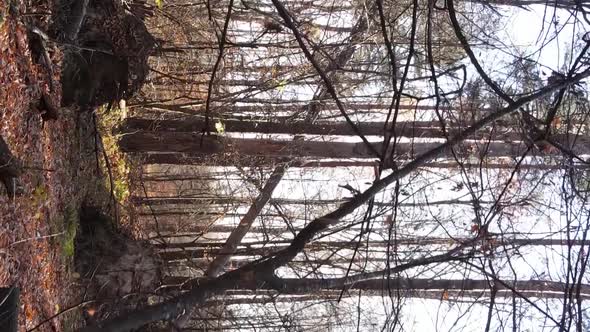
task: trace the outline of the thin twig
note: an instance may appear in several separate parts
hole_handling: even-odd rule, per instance
[[[84,305],[95,302],[95,300],[90,300],[88,301],[84,301],[77,304],[71,306],[61,311],[46,319],[42,321],[31,329],[26,330],[26,332],[31,332],[36,330],[46,323],[47,323],[56,318],[66,313]]]
[[[461,27],[457,19],[455,10],[453,0],[447,0],[448,11],[449,13],[449,17],[453,26],[454,31],[462,46],[467,55],[479,74],[488,86],[500,97],[510,104],[514,100],[502,90],[487,74],[477,59],[468,42],[465,36],[462,31]]]
[[[295,38],[308,61],[310,62],[323,81],[329,94],[335,102],[340,112],[355,133],[363,142],[372,154],[381,159],[381,155],[367,139],[348,115],[340,99],[337,94],[336,90],[330,79],[322,69],[309,50],[306,45],[301,34],[295,25],[289,12],[279,0],[272,0],[273,3],[279,14],[284,21],[285,25],[291,29]]]
[[[35,241],[50,238],[56,237],[61,235],[65,234],[65,230],[61,232],[43,236],[33,237],[28,238],[17,241],[9,245],[9,247],[12,247],[17,245],[18,244],[30,241]]]
[[[227,12],[223,29],[219,41],[219,53],[216,62],[214,66],[208,86],[206,102],[205,107],[205,124],[202,130],[201,145],[203,144],[203,137],[205,134],[209,135],[209,121],[210,109],[211,97],[214,83],[217,71],[223,57],[226,40],[227,33],[233,5],[233,0],[230,0],[228,6]],[[209,4],[208,7],[209,10]]]

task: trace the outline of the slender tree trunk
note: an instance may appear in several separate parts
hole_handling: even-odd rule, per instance
[[[570,245],[575,246],[586,246],[590,245],[590,240],[575,240],[569,241],[565,239],[537,238],[530,239],[522,238],[503,238],[493,237],[494,246],[566,246]],[[464,243],[474,240],[471,238],[451,238],[404,238],[398,239],[394,242],[385,240],[379,241],[378,240],[362,243],[359,248],[364,248],[368,246],[370,248],[386,248],[391,245],[444,245]],[[177,243],[155,244],[154,247],[161,249],[178,249],[199,251],[204,250],[216,251],[222,246],[221,242],[215,242],[199,243],[191,242],[189,243]],[[305,247],[307,250],[318,251],[318,250],[353,249],[357,248],[357,243],[348,241],[320,241],[314,242]],[[285,249],[290,241],[285,240],[276,242],[264,243],[265,247],[255,247],[250,243],[239,245],[244,254],[251,250],[252,255],[262,255],[270,250],[274,251]],[[264,231],[260,226],[257,231]],[[227,230],[231,230],[228,226]]]
[[[579,9],[579,6],[588,6],[588,3],[583,1],[579,2],[574,0],[563,0],[553,1],[548,3],[544,0],[488,0],[484,1],[476,0],[471,0],[472,2],[477,3],[484,3],[487,5],[491,4],[494,5],[510,6],[521,7],[525,7],[533,5],[553,6],[564,9],[575,11]]]
[[[281,112],[296,113],[305,112],[311,105],[309,101],[302,103],[295,103],[291,101],[269,101],[268,99],[252,98],[240,100],[243,105],[213,107],[211,110],[214,115],[223,115],[223,118],[259,122],[268,121],[271,116],[261,116],[258,114],[269,114]],[[171,111],[196,116],[201,116],[204,109],[202,101],[171,104],[167,104],[151,101],[138,104],[132,104],[129,106],[139,106]],[[371,103],[352,102],[344,104],[350,109],[365,112],[371,112],[387,110],[389,105],[381,103]],[[431,111],[437,109],[433,106],[425,105],[408,105],[400,105],[400,110],[421,111]],[[336,109],[331,98],[325,96],[321,98],[314,99],[315,102],[322,102],[324,105],[324,109]],[[272,120],[278,122],[285,122],[291,120],[293,116],[272,116]],[[451,111],[455,108],[447,107],[440,107],[439,110],[446,110]],[[488,112],[493,109],[482,109],[478,112]],[[223,103],[228,101],[213,99],[217,102]],[[259,104],[265,104],[261,107]]]
[[[292,157],[275,157],[273,158],[261,156],[247,156],[237,155],[230,158],[223,159],[219,158],[212,158],[211,156],[179,153],[150,153],[146,155],[139,153],[135,156],[145,165],[163,164],[174,165],[222,166],[260,167],[273,165],[277,163],[289,163],[290,168],[297,167],[325,167],[329,168],[348,167],[378,167],[377,161],[361,160],[298,160]]]
[[[274,122],[268,122],[233,120],[224,120],[223,122],[226,132],[241,132],[275,134],[297,134],[320,135],[342,135],[350,136],[356,134],[349,124],[343,122],[319,123],[309,124],[304,121],[280,123]],[[202,131],[205,125],[205,121],[201,119],[171,120],[156,120],[136,118],[127,118],[123,124],[123,131],[130,133],[139,130],[144,131],[198,132]],[[401,122],[395,125],[395,131],[398,136],[423,138],[446,138],[438,121],[423,121],[419,122]],[[381,122],[364,122],[356,124],[363,135],[374,136],[383,136],[385,123]],[[495,140],[522,140],[521,134],[517,132],[509,132],[493,136]],[[489,133],[481,132],[472,137],[477,140],[490,137]],[[451,136],[460,130],[449,126],[446,133]],[[210,124],[208,131],[215,132],[215,119]]]
[[[249,198],[235,197],[223,196],[225,197],[151,197],[147,198],[139,197],[132,197],[131,200],[134,204],[157,205],[188,204],[207,205],[247,204],[252,200]],[[328,200],[316,199],[301,199],[279,198],[274,198],[269,201],[274,204],[289,205],[313,205],[317,206],[332,205],[337,205],[345,203],[350,199],[332,199]],[[442,205],[472,205],[473,201],[465,200],[452,199],[426,202],[398,203],[397,207],[420,207]],[[393,206],[391,202],[378,202],[372,203],[376,206],[386,207]],[[480,201],[479,204],[491,204],[491,201]]]
[[[160,251],[159,255],[163,260],[168,261],[189,259],[194,260],[203,259],[212,255],[224,255],[221,251],[221,243],[171,243],[155,245],[156,248],[164,249],[168,251]],[[474,240],[469,238],[461,238],[453,240],[446,238],[430,238],[420,239],[414,238],[412,239],[400,239],[393,243],[386,241],[371,241],[368,247],[363,243],[361,248],[370,248],[369,252],[379,254],[386,254],[389,246],[418,246],[459,244]],[[489,243],[494,242],[494,246],[513,246],[517,247],[528,246],[590,246],[590,240],[577,240],[569,241],[561,239],[508,239],[492,238]],[[287,240],[282,243],[268,243],[263,247],[246,245],[242,245],[234,250],[233,255],[250,256],[254,259],[267,256],[277,251],[287,248]],[[306,252],[324,252],[328,253],[343,249],[356,250],[356,243],[350,242],[328,241],[324,242],[314,242],[306,247]],[[345,257],[344,259],[334,259],[329,261],[319,260],[304,260],[300,263],[330,265],[350,262],[350,258]],[[245,260],[241,259],[230,264],[235,268],[244,264]],[[373,262],[383,262],[384,258],[372,257],[366,260]],[[181,250],[171,250],[169,249],[183,249]],[[228,254],[227,260],[231,259]],[[359,260],[364,261],[362,256]],[[292,262],[296,264],[297,260]]]
[[[291,141],[283,141],[263,139],[245,139],[225,137],[207,136],[191,133],[163,132],[137,132],[122,136],[120,143],[121,148],[126,152],[176,152],[189,153],[193,155],[212,155],[208,158],[217,159],[219,164],[223,165],[225,160],[234,165],[234,159],[226,154],[233,152],[238,160],[248,156],[259,158],[281,159],[298,157],[325,158],[374,158],[373,154],[364,143],[308,141],[297,140]],[[510,157],[522,155],[527,149],[526,143],[518,142],[494,142],[479,145],[474,142],[465,142],[463,146],[467,154],[477,157]],[[438,147],[441,143],[395,143],[395,155],[404,159],[410,159],[414,156],[419,155]],[[572,152],[577,155],[590,154],[590,139],[586,137],[578,137]],[[529,155],[558,155],[562,153],[558,150],[554,149],[541,152],[536,149],[532,149]],[[561,143],[567,141],[565,135],[553,135],[553,139]],[[452,152],[447,148],[440,157],[452,157]],[[373,147],[379,150],[381,143],[374,143]]]
[[[280,294],[305,295],[320,291],[333,290],[339,293],[343,287],[354,290],[361,290],[378,295],[389,290],[401,290],[404,297],[422,297],[433,298],[428,293],[434,293],[435,298],[442,298],[444,292],[457,297],[470,296],[479,296],[490,293],[489,280],[457,279],[444,279],[440,280],[428,279],[408,279],[404,278],[374,279],[359,281],[347,286],[343,286],[342,279],[281,279],[274,285],[261,285],[258,290],[271,289],[281,283]],[[504,281],[505,285],[497,283],[497,297],[512,297],[512,288],[519,292],[522,296],[538,298],[562,298],[564,293],[569,288],[566,283],[541,280],[525,280],[523,281]],[[187,288],[202,283],[200,279],[189,280],[182,277],[167,277],[164,281],[168,284],[182,285]],[[590,285],[583,284],[581,288],[581,299],[590,299]],[[234,289],[247,289],[250,285],[246,282],[239,282]]]
[[[276,168],[273,172],[257,198],[253,203],[248,211],[239,224],[229,236],[219,254],[211,263],[205,275],[212,278],[217,276],[223,271],[224,267],[231,257],[244,237],[263,208],[270,199],[274,190],[277,186],[282,178],[287,168],[284,164]]]

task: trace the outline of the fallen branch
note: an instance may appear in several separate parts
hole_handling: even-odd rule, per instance
[[[242,240],[264,207],[271,198],[273,192],[283,177],[287,167],[286,165],[281,165],[275,169],[258,196],[240,222],[236,228],[231,233],[217,256],[211,263],[205,274],[209,277],[216,277],[223,271],[224,267],[236,251]]]

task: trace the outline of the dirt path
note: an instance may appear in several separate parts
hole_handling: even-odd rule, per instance
[[[96,164],[94,150],[94,134],[90,114],[80,115],[68,110],[61,110],[57,121],[43,122],[38,105],[43,92],[50,92],[49,73],[46,65],[36,63],[29,44],[29,36],[21,18],[10,15],[8,6],[2,4],[0,11],[0,133],[14,155],[24,166],[19,181],[21,194],[11,199],[6,195],[4,188],[0,188],[0,286],[17,286],[21,288],[21,303],[19,321],[21,331],[31,329],[44,320],[73,304],[77,275],[72,272],[74,231],[77,223],[77,211],[96,178]],[[58,74],[62,55],[57,49],[50,49],[50,55],[54,73],[52,98],[59,102],[60,91]],[[63,326],[72,325],[77,316],[72,312],[41,326],[37,331],[63,331]],[[48,10],[48,4],[38,3],[34,9],[18,7],[22,13]]]

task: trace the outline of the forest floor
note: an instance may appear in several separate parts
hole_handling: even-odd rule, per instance
[[[36,1],[34,8],[27,8],[22,4],[17,5],[21,16],[11,14],[6,1],[0,7],[0,135],[7,143],[12,153],[23,165],[22,174],[18,179],[20,195],[9,198],[2,185],[0,189],[0,287],[16,286],[21,288],[19,323],[19,331],[31,330],[46,320],[36,331],[59,331],[70,330],[81,322],[81,310],[66,310],[80,302],[79,276],[74,270],[74,245],[79,211],[82,204],[108,204],[111,197],[104,169],[104,162],[96,141],[96,131],[92,114],[64,108],[60,109],[58,120],[44,121],[38,106],[43,90],[59,104],[61,94],[59,79],[62,54],[57,47],[50,47],[49,51],[53,69],[53,74],[43,62],[39,60],[30,41],[31,36],[25,24],[26,20],[46,29],[51,6],[49,1]]]

